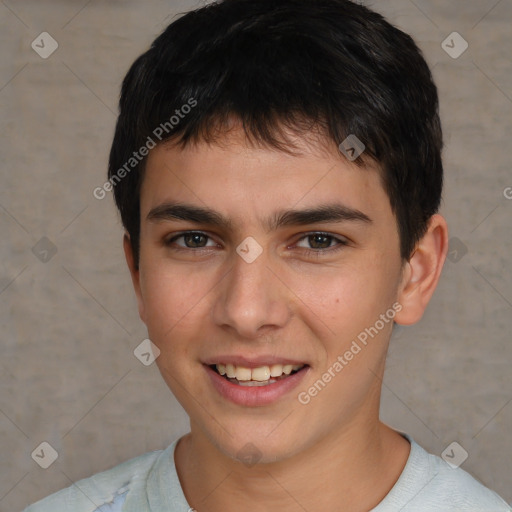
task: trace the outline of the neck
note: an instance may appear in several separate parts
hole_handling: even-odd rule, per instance
[[[378,420],[366,418],[343,428],[331,430],[329,434],[294,456],[280,461],[248,467],[222,453],[200,430],[191,425],[191,433],[181,439],[177,446],[175,456],[176,467],[184,493],[190,505],[198,512],[229,512],[249,507],[251,511],[279,510],[283,512],[302,510],[348,510],[362,512],[372,509],[384,498],[396,482],[406,463],[410,448],[408,441]]]

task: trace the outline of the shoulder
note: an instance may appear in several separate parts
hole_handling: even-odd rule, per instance
[[[458,467],[453,467],[441,458],[427,452],[410,438],[406,436],[411,443],[411,452],[406,465],[398,481],[385,499],[374,511],[383,512],[394,510],[405,512],[512,512],[512,508],[494,492],[486,487],[465,471]]]
[[[119,512],[128,493],[140,482],[145,482],[147,476],[156,461],[163,451],[161,450],[147,453],[124,462],[119,465],[90,477],[76,482],[71,486],[47,497],[26,508],[23,512]]]
[[[453,467],[437,456],[425,452],[430,461],[431,473],[432,480],[423,493],[426,502],[432,502],[439,506],[443,505],[449,510],[480,512],[508,512],[512,510],[495,492],[485,486],[468,473],[459,467]]]

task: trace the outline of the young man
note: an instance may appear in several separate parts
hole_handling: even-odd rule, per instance
[[[126,231],[124,247],[143,322],[147,325],[162,376],[190,417],[190,432],[163,451],[146,454],[72,486],[26,509],[31,512],[171,512],[289,511],[414,512],[431,511],[504,512],[510,509],[501,498],[459,469],[426,452],[407,435],[396,432],[379,421],[380,390],[393,323],[408,325],[420,320],[435,289],[447,254],[447,225],[438,212],[442,189],[441,136],[436,88],[424,59],[411,38],[365,7],[346,0],[226,0],[187,14],[172,24],[133,65],[123,83],[118,122],[110,158],[108,188],[113,189]]]

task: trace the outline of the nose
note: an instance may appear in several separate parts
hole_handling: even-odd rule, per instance
[[[215,323],[224,329],[233,331],[238,339],[256,339],[275,330],[282,328],[289,322],[291,316],[290,299],[288,290],[271,268],[265,250],[257,259],[249,263],[235,253],[233,257],[234,265],[219,285],[213,308],[213,318]]]

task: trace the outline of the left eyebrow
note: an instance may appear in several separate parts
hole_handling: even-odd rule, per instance
[[[281,227],[288,226],[296,226],[320,223],[337,222],[360,222],[369,224],[373,222],[369,216],[357,209],[352,208],[342,204],[334,203],[298,210],[291,209],[279,211],[264,221],[264,226],[270,231],[274,231]],[[233,226],[232,221],[219,212],[209,208],[181,203],[166,202],[151,209],[147,216],[147,221],[172,220],[181,220],[201,224],[211,225],[218,228],[229,229]]]
[[[345,205],[336,203],[334,204],[327,204],[301,210],[286,210],[278,212],[274,217],[266,222],[267,227],[269,231],[278,229],[279,227],[334,222],[361,222],[370,224],[374,221],[364,213],[357,209],[351,208]]]

